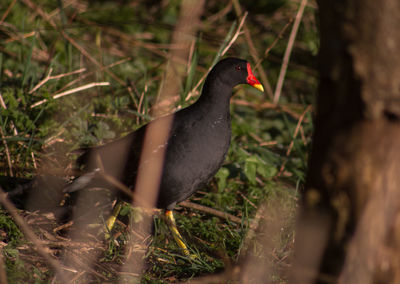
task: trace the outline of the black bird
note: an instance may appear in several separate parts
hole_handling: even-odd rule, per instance
[[[222,165],[230,145],[231,134],[230,103],[233,87],[239,84],[248,84],[263,92],[263,87],[253,74],[250,65],[247,61],[236,58],[227,58],[220,61],[212,68],[205,81],[201,95],[195,103],[186,108],[174,113],[173,123],[165,145],[155,145],[155,147],[166,147],[163,169],[156,207],[166,209],[165,213],[170,223],[172,232],[178,244],[186,255],[189,253],[176,227],[172,212],[176,204],[188,198],[198,189],[207,183],[214,175]],[[92,174],[100,168],[105,172],[131,188],[135,185],[136,177],[138,170],[140,154],[142,150],[144,137],[147,128],[152,122],[142,127],[119,140],[100,146],[87,149],[78,160],[78,164],[82,166],[86,172]],[[129,197],[121,193],[119,198],[128,201]],[[75,191],[72,185],[68,191]],[[110,230],[112,226],[112,221],[108,225]],[[166,118],[162,117],[155,120],[161,120]]]

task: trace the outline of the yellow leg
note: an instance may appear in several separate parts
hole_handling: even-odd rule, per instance
[[[165,213],[165,215],[167,219],[169,227],[175,240],[178,245],[183,251],[183,252],[186,256],[190,256],[190,253],[187,246],[186,245],[183,241],[183,239],[177,228],[173,213],[173,211],[171,210],[166,210]]]
[[[117,202],[117,203],[113,209],[113,211],[111,215],[107,220],[105,226],[105,235],[106,239],[110,238],[110,233],[114,225],[122,207],[123,203],[121,202]]]

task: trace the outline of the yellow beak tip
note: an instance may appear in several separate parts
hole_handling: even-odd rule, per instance
[[[262,85],[260,84],[254,84],[253,87],[254,87],[262,92],[264,92],[264,89]]]

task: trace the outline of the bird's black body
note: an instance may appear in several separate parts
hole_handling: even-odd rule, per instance
[[[151,144],[152,153],[157,153],[160,149],[165,148],[164,161],[156,207],[166,209],[165,214],[174,239],[185,255],[190,255],[189,249],[185,244],[176,226],[172,211],[177,203],[186,199],[213,177],[223,163],[229,148],[231,135],[230,102],[233,87],[239,84],[249,84],[262,91],[263,87],[252,73],[249,63],[243,60],[234,58],[227,58],[217,63],[207,76],[200,98],[192,105],[175,113],[168,138],[164,144],[157,144],[153,141],[145,142]],[[58,220],[65,220],[73,215],[80,216],[76,208],[82,208],[86,213],[90,207],[92,212],[95,205],[102,201],[109,202],[109,195],[104,199],[99,194],[98,187],[113,189],[115,183],[111,183],[103,174],[98,174],[99,170],[123,183],[133,191],[135,187],[137,175],[140,166],[152,159],[152,154],[142,161],[141,155],[144,144],[146,130],[153,124],[169,118],[165,116],[155,120],[124,137],[113,142],[100,146],[86,149],[78,159],[77,164],[86,172],[72,182],[58,177],[48,176],[39,176],[32,180],[4,177],[0,179],[0,186],[7,190],[9,198],[18,206],[25,209],[59,211]],[[110,233],[121,206],[117,205],[106,223],[105,231]],[[117,191],[121,200],[130,201],[132,195]],[[60,201],[65,199],[64,192],[69,192],[69,200],[60,208]],[[81,198],[79,192],[74,192],[84,188],[88,189],[86,197]],[[89,196],[96,196],[91,204]],[[100,211],[103,208],[96,205]]]
[[[194,104],[175,113],[168,140],[164,145],[154,145],[155,149],[166,147],[163,170],[157,203],[157,207],[172,210],[175,204],[188,198],[200,187],[204,185],[211,179],[221,166],[229,148],[231,135],[230,108],[230,100],[233,87],[239,84],[249,83],[247,62],[236,58],[228,58],[221,61],[212,69],[207,78],[200,97]],[[149,123],[123,138],[99,147],[90,148],[78,159],[78,163],[83,166],[88,173],[99,166],[99,161],[105,172],[113,176],[133,189],[135,184],[144,137],[147,127],[154,122]],[[156,120],[166,119],[164,116]]]

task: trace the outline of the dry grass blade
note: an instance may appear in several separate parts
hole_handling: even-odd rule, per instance
[[[95,83],[90,83],[83,86],[82,86],[66,91],[63,92],[53,96],[53,99],[55,99],[68,95],[82,91],[93,87],[102,86],[108,86],[111,84],[108,82],[93,82]],[[31,105],[30,108],[34,108],[48,101],[49,100],[45,99],[40,101],[39,101]]]
[[[18,135],[18,132],[13,121],[10,121],[10,125],[12,130],[14,134],[14,135]],[[7,107],[5,103],[1,93],[0,94],[0,105],[5,109],[7,109]]]
[[[290,57],[294,43],[297,33],[302,17],[305,7],[307,4],[307,0],[302,0],[298,11],[295,20],[289,39],[287,47],[285,51],[281,68],[276,88],[274,93],[274,97],[273,101],[274,103],[278,103],[280,97],[283,84]]]
[[[48,249],[42,245],[41,241],[38,239],[34,233],[25,222],[23,218],[17,213],[17,210],[13,204],[8,200],[7,195],[0,186],[0,202],[10,214],[14,220],[26,237],[34,246],[36,250],[48,263],[54,270],[59,280],[63,283],[68,283],[60,264],[53,256],[48,253]]]
[[[34,169],[37,169],[37,165],[34,152],[33,151],[29,152],[31,153],[31,156]]]
[[[37,90],[42,86],[48,81],[54,79],[59,79],[63,77],[69,76],[74,74],[78,74],[83,72],[87,70],[84,68],[63,74],[55,75],[56,76],[51,76],[52,70],[52,68],[50,68],[48,75],[33,88],[29,92],[29,94],[31,94]]]
[[[13,174],[13,170],[12,165],[11,158],[7,142],[6,143],[5,137],[1,126],[0,129],[0,133],[1,139],[3,142],[7,159],[8,169],[9,167],[9,172],[10,176],[14,176]]]

